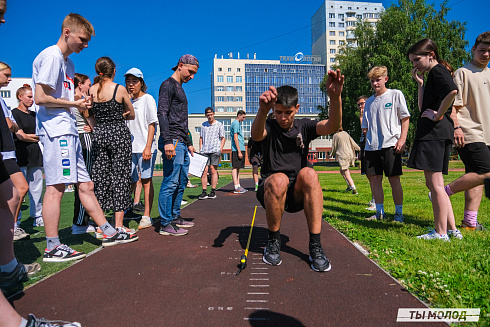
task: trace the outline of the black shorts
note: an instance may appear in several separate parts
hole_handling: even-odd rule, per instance
[[[380,150],[372,151],[365,151],[365,158],[366,174],[373,175],[383,175],[383,171],[386,177],[398,176],[402,175],[402,166],[401,153],[395,153],[394,146],[389,148],[384,148]]]
[[[448,167],[449,159],[452,147],[452,140],[436,140],[420,141],[420,140],[414,142],[407,165],[408,167],[421,170],[435,172],[441,172],[446,175],[448,174]]]
[[[249,159],[252,166],[262,166],[263,159],[261,155],[257,154],[255,154]]]
[[[7,159],[3,161],[6,169],[9,175],[12,175],[16,173],[21,173],[20,167],[18,165],[15,159]]]
[[[462,148],[457,148],[457,151],[461,159],[465,165],[465,172],[470,173],[485,174],[490,172],[490,146],[488,146],[482,142],[473,143],[467,144]]]
[[[294,187],[297,179],[294,179],[289,181],[284,208],[285,212],[293,213],[298,212],[304,209],[303,203],[298,203],[294,201]],[[265,203],[264,199],[265,193],[265,187],[264,187],[266,179],[262,179],[259,184],[258,191],[257,189],[256,197],[261,204],[265,209]]]
[[[0,158],[0,185],[9,179],[10,179],[10,175],[7,170],[3,161]]]
[[[243,156],[242,155],[242,159],[239,159],[238,155],[238,151],[232,151],[232,168],[238,168],[236,169],[244,168],[245,164],[245,151],[241,151]]]

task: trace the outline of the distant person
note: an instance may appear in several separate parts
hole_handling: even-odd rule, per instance
[[[358,194],[356,187],[352,178],[350,174],[349,167],[354,166],[355,158],[355,151],[359,151],[361,149],[350,136],[341,126],[337,133],[333,137],[332,144],[331,157],[336,155],[340,166],[340,172],[347,184],[347,191],[351,191],[353,195],[354,194]]]
[[[478,36],[472,49],[473,56],[472,61],[455,72],[454,80],[458,90],[454,103],[451,117],[454,122],[454,130],[455,146],[465,166],[465,175],[452,182],[445,187],[446,193],[450,196],[458,192],[465,191],[465,198],[464,217],[461,228],[467,230],[486,230],[477,218],[482,196],[484,179],[490,177],[490,70],[488,66],[490,59],[490,30]]]
[[[29,197],[30,217],[34,219],[34,226],[43,226],[42,211],[43,171],[43,159],[41,150],[39,146],[39,137],[35,134],[36,126],[36,113],[28,109],[33,105],[33,95],[31,85],[25,84],[17,90],[16,95],[19,102],[18,107],[12,110],[12,114],[17,122],[19,130],[14,134],[15,138],[17,162],[28,184],[29,190]]]
[[[74,109],[73,113],[76,119],[76,125],[82,150],[83,159],[89,176],[92,176],[93,150],[93,131],[95,124],[93,114],[91,115],[88,110],[82,110]],[[80,201],[78,189],[77,185],[75,183],[75,197],[72,230],[72,235],[95,232],[95,227],[89,224],[90,217]],[[89,90],[92,84],[90,79],[87,75],[75,73],[74,83],[75,85],[75,92],[74,99],[77,100],[82,99],[85,95],[89,94]]]
[[[218,174],[217,170],[219,165],[222,151],[226,140],[225,136],[225,132],[223,124],[215,119],[215,113],[212,107],[207,107],[205,110],[205,114],[207,121],[202,124],[199,143],[200,153],[208,157],[208,164],[205,169],[201,178],[202,190],[203,190],[201,194],[198,198],[200,200],[216,198],[216,191],[218,180]],[[207,194],[208,169],[210,170],[211,176],[211,192]]]
[[[304,209],[309,231],[309,249],[311,268],[315,271],[327,271],[331,270],[331,265],[323,250],[321,243],[321,229],[323,205],[323,193],[317,174],[308,161],[308,154],[310,142],[319,136],[334,133],[340,127],[342,114],[341,93],[344,79],[339,70],[329,71],[326,87],[330,100],[330,119],[321,121],[306,119],[294,119],[299,109],[297,90],[289,85],[281,86],[277,90],[272,86],[260,96],[259,109],[252,126],[251,133],[253,139],[262,143],[264,161],[261,172],[263,179],[256,194],[259,201],[266,211],[266,216],[269,234],[267,244],[264,250],[263,260],[266,264],[275,265],[280,265],[282,261],[280,253],[281,246],[280,229],[284,211],[293,213]],[[272,108],[276,116],[275,120],[266,120],[267,114]]]
[[[416,237],[423,239],[437,239],[449,241],[448,235],[458,238],[463,238],[462,234],[456,227],[451,202],[444,188],[443,174],[447,175],[450,154],[454,137],[454,124],[451,118],[452,104],[458,92],[449,70],[441,64],[436,44],[431,39],[424,39],[411,46],[407,53],[413,65],[412,75],[418,86],[418,104],[420,112],[413,146],[407,166],[413,168],[423,170],[427,186],[431,193],[435,227],[431,232]],[[424,86],[424,76],[427,72],[427,79]]]
[[[255,188],[254,186],[254,189],[256,193],[258,191],[259,181],[259,167],[261,167],[263,162],[262,150],[262,146],[260,142],[256,142],[251,137],[248,141],[247,145],[249,158],[249,161],[252,166],[252,170]]]
[[[123,226],[124,211],[130,208],[132,203],[131,190],[131,134],[125,120],[134,120],[135,116],[134,109],[126,89],[118,84],[114,83],[116,67],[113,61],[107,57],[101,57],[96,61],[95,68],[97,76],[94,80],[94,85],[89,89],[94,101],[92,109],[96,126],[94,130],[94,154],[92,172],[95,194],[100,205],[104,211],[115,211],[115,226],[117,230],[123,230],[128,233],[135,232]]]
[[[184,191],[188,181],[188,174],[190,161],[189,154],[193,156],[195,150],[188,134],[188,102],[182,84],[186,83],[193,79],[199,68],[199,62],[193,55],[187,54],[180,57],[177,65],[171,69],[175,72],[166,80],[160,86],[157,115],[159,120],[160,128],[159,148],[162,152],[164,177],[161,185],[158,202],[161,219],[160,235],[182,236],[188,234],[187,228],[193,227],[194,223],[183,219],[180,210]]]
[[[366,174],[365,152],[364,150],[366,142],[366,134],[361,128],[360,147],[360,151],[359,155],[361,175],[365,175],[367,178],[370,186],[370,181],[371,175]],[[364,110],[365,105],[366,101],[369,97],[364,95],[362,95],[357,98],[356,105],[359,110],[359,114],[360,124],[362,125]],[[373,195],[371,200],[368,204],[367,210],[375,211],[376,209],[374,197]],[[372,191],[371,194],[372,196]]]
[[[139,224],[139,229],[147,228],[152,226],[152,221],[150,217],[154,196],[154,190],[152,178],[157,154],[157,147],[155,138],[156,126],[158,123],[156,102],[152,96],[146,93],[147,87],[144,81],[143,73],[137,68],[132,68],[125,73],[126,88],[131,96],[131,101],[133,105],[136,119],[127,121],[132,137],[132,181],[134,190],[141,174],[141,182],[143,186],[144,194],[144,212]],[[139,198],[135,198],[133,202],[133,207],[139,203]]]
[[[361,127],[366,134],[365,156],[366,174],[370,175],[371,190],[375,200],[376,214],[366,219],[373,220],[385,219],[384,202],[384,193],[382,184],[383,172],[387,176],[392,189],[392,195],[395,206],[394,221],[404,223],[403,208],[403,191],[400,180],[402,173],[402,166],[401,155],[405,149],[405,144],[409,126],[409,113],[403,93],[399,90],[387,88],[388,75],[386,66],[375,66],[367,75],[375,94],[366,100],[363,118]]]
[[[244,194],[247,190],[240,186],[239,170],[245,167],[246,149],[244,143],[244,139],[241,124],[239,124],[245,120],[246,113],[242,110],[237,110],[237,118],[231,123],[230,132],[231,139],[232,157],[232,177],[234,185],[234,193],[239,194]]]
[[[12,151],[6,151],[2,153],[4,164],[11,179],[20,195],[20,200],[13,209],[12,214],[15,220],[14,231],[14,240],[28,239],[30,238],[30,234],[24,231],[20,226],[20,221],[18,221],[20,211],[23,199],[28,190],[28,184],[16,160],[16,153],[15,149]],[[6,105],[4,101],[0,97],[0,104],[8,126],[11,133],[15,133],[20,129],[10,109]],[[0,61],[0,73],[2,73],[2,77],[0,81],[0,88],[3,87],[8,86],[11,80],[11,67]],[[9,134],[10,139],[13,141],[13,135]]]
[[[65,189],[65,184],[78,183],[80,200],[82,204],[104,234],[103,246],[108,246],[135,241],[138,236],[129,234],[122,230],[118,231],[107,222],[93,191],[93,184],[83,162],[83,156],[76,126],[76,119],[72,113],[72,109],[89,110],[92,106],[92,99],[86,95],[82,99],[74,100],[74,64],[68,56],[74,52],[78,53],[88,46],[88,42],[95,33],[92,24],[79,14],[70,14],[63,19],[62,32],[56,45],[46,48],[35,59],[33,65],[33,83],[35,87],[34,99],[39,108],[36,117],[37,126],[36,131],[43,146],[43,164],[45,171],[46,189],[43,202],[43,215],[47,244],[42,261],[51,262],[60,262],[80,259],[86,256],[84,252],[75,251],[70,247],[60,242],[58,233],[59,225],[61,200]]]

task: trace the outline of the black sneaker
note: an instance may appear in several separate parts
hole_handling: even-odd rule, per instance
[[[208,195],[207,197],[210,199],[215,199],[216,197],[215,191],[211,191]]]
[[[269,239],[267,244],[264,250],[263,261],[267,264],[276,266],[281,264],[282,262],[280,255],[280,250],[281,244],[280,240],[274,239],[271,240]]]
[[[103,247],[107,247],[119,244],[134,242],[134,241],[138,240],[138,236],[135,234],[131,234],[127,233],[124,229],[120,228],[118,228],[115,234],[111,236],[104,235],[104,237],[102,241],[102,245]]]
[[[326,256],[321,245],[322,244],[314,243],[310,243],[309,248],[309,250],[310,254],[309,259],[312,263],[311,264],[311,268],[315,271],[321,272],[328,271],[332,268],[330,262]]]
[[[18,286],[22,283],[28,281],[28,274],[23,264],[18,263],[14,270],[8,273],[6,272],[0,272],[0,288],[5,292],[9,291],[13,288]]]
[[[208,198],[208,194],[207,196],[206,191],[203,191],[199,197],[197,198],[200,200],[204,200]]]
[[[87,256],[85,253],[76,251],[64,244],[62,244],[49,251],[46,249],[44,253],[43,260],[45,262],[62,262],[81,259]]]
[[[139,203],[135,204],[133,204],[133,211],[144,212],[145,208],[145,205],[140,201]]]
[[[140,214],[135,213],[133,210],[134,209],[129,209],[124,215],[124,219],[140,219],[142,215]]]

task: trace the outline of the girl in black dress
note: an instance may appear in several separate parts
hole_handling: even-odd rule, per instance
[[[447,175],[448,171],[449,156],[451,151],[454,137],[454,124],[450,117],[453,101],[457,93],[457,88],[448,69],[445,67],[446,63],[439,58],[437,47],[431,39],[423,39],[412,46],[408,52],[409,59],[413,64],[412,76],[418,85],[418,106],[421,114],[418,120],[414,144],[407,165],[412,168],[423,170],[433,207],[435,229],[428,233],[417,237],[423,239],[441,239],[449,242],[448,235],[462,239],[462,235],[455,225],[454,216],[450,200],[444,188],[443,174]],[[427,79],[424,86],[424,76],[427,72]]]
[[[95,194],[104,212],[112,209],[115,213],[115,226],[118,230],[123,228],[124,211],[132,205],[131,186],[131,167],[132,159],[131,136],[129,129],[124,120],[133,120],[135,116],[129,95],[126,88],[113,82],[116,70],[114,62],[109,57],[102,57],[97,60],[95,68],[98,75],[94,80],[95,84],[90,89],[90,94],[94,97],[93,112],[95,118],[94,137],[94,153],[92,171],[92,177],[95,189]]]

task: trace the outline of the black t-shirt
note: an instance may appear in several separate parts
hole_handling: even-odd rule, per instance
[[[430,69],[424,91],[422,106],[420,115],[427,109],[438,111],[440,105],[443,99],[452,91],[457,89],[457,88],[449,71],[443,66],[443,65],[439,64]],[[419,116],[415,138],[415,140],[454,140],[454,123],[450,117],[452,109],[452,103],[450,107],[445,113],[442,120],[435,122],[428,118],[423,118]]]
[[[26,142],[18,139],[14,133],[14,140],[16,148],[16,152],[17,162],[20,167],[29,166],[43,166],[43,159],[41,151],[39,146],[37,142]],[[36,113],[32,111],[26,113],[16,108],[12,110],[12,114],[16,121],[20,129],[22,129],[24,133],[29,134],[35,134],[36,130]]]
[[[262,156],[262,146],[261,142],[254,141],[251,137],[248,141],[247,148],[249,149],[248,154],[249,152],[249,160],[250,160],[256,155]]]
[[[318,121],[305,118],[294,120],[292,129],[288,131],[282,129],[275,119],[267,119],[265,128],[267,133],[266,138],[262,141],[263,159],[261,174],[263,178],[267,177],[271,174],[281,172],[287,175],[290,179],[294,179],[302,168],[311,166],[308,160],[309,143],[317,137],[316,128]]]

